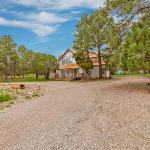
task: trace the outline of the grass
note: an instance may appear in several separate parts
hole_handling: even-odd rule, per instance
[[[43,78],[41,78],[37,79],[39,80],[35,79],[35,77],[26,77],[24,78],[18,78],[13,81],[9,81],[12,82],[38,82],[49,81],[47,80]]]
[[[150,74],[120,74],[118,75],[113,75],[114,78],[119,77],[131,77],[134,76],[132,77],[136,76],[140,76],[143,77],[141,76],[150,77]]]
[[[0,87],[0,103],[9,101],[13,99],[14,98],[11,93],[9,89],[8,88],[4,88]]]
[[[12,96],[8,94],[3,95],[5,94],[0,94],[0,104],[2,102],[6,102],[12,100]]]
[[[44,82],[53,81],[56,79],[52,78],[51,78],[48,80],[45,79],[44,76],[40,75],[38,80],[36,79],[34,74],[29,74],[24,77],[25,78],[20,77],[19,79],[18,75],[15,80],[11,80],[10,77],[6,82],[4,78],[0,78],[0,82],[2,83],[3,81],[3,83],[7,82],[8,83],[9,82],[10,83],[25,82]],[[113,78],[124,77],[141,76],[143,76],[150,77],[150,74],[122,74],[116,75],[118,74],[112,76]],[[61,79],[60,81],[62,81]]]
[[[11,86],[6,86],[0,85],[0,110],[5,108],[8,107],[9,107],[16,102],[19,102],[20,99],[22,101],[27,100],[31,100],[32,98],[42,96],[41,92],[40,91],[39,92],[37,87],[37,91],[34,89],[34,85],[32,89],[32,87],[28,87],[32,90],[33,90],[33,94],[31,96],[31,93],[27,90],[12,89]],[[4,79],[1,79],[0,82],[11,82],[9,83],[14,82],[40,82],[47,81],[47,79],[46,81],[42,75],[41,77],[40,75],[39,80],[36,80],[34,76],[32,75],[27,75],[29,76],[25,76],[25,78],[18,78],[14,81],[4,81]],[[50,80],[52,80],[51,78]]]
[[[30,75],[26,75],[24,78],[22,77],[19,78],[18,75],[15,80],[8,79],[7,81],[4,80],[4,78],[2,78],[1,77],[0,82],[7,82],[13,83],[18,82],[42,82],[51,81],[55,79],[51,78],[48,80],[45,79],[44,76],[40,75],[38,80],[34,77],[36,76],[32,74],[28,74]]]

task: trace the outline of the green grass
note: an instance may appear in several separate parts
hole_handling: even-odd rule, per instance
[[[39,78],[38,80],[33,77],[26,77],[24,78],[20,78],[13,80],[15,81],[9,81],[12,82],[38,82],[49,81],[43,78]]]
[[[55,79],[51,78],[48,80],[45,79],[44,76],[40,75],[38,81],[35,77],[35,75],[31,74],[27,75],[23,78],[23,77],[18,78],[20,77],[16,77],[16,79],[14,80],[9,79],[6,81],[4,79],[0,79],[0,82],[11,82],[11,83],[16,82],[42,82],[51,81]]]
[[[12,96],[8,94],[2,95],[4,94],[0,94],[0,104],[2,102],[6,102],[10,100],[12,100]]]
[[[132,77],[137,76],[141,76],[150,77],[150,74],[121,74],[119,75],[113,75],[114,78],[119,77],[131,77],[134,76]]]

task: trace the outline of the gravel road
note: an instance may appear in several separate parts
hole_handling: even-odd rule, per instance
[[[150,92],[148,89],[146,84],[149,79],[142,77],[123,78],[111,80],[86,82],[70,82],[62,81],[42,83],[34,83],[38,85],[44,86],[47,94],[34,100],[20,103],[15,105],[0,112],[0,150],[150,150]]]

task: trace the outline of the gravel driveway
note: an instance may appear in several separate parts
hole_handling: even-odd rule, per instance
[[[143,77],[135,77],[133,78],[124,78],[103,81],[85,82],[59,82],[35,83],[44,86],[47,92],[45,96],[37,98],[34,100],[17,104],[0,112],[0,150],[150,150],[150,93],[146,85],[148,79]]]

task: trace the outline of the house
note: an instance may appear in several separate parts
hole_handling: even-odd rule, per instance
[[[72,49],[68,49],[63,53],[64,54],[60,56],[58,60],[59,68],[57,71],[57,76],[60,77],[67,78],[71,78],[82,77],[84,73],[84,76],[86,76],[86,74],[79,65],[78,65],[73,57],[73,55],[75,52],[76,51]],[[90,52],[89,55],[90,58],[93,63],[93,69],[91,69],[91,78],[98,78],[99,76],[99,66],[98,57],[96,52]],[[102,57],[102,70],[103,76],[106,76],[106,72],[105,63]]]

